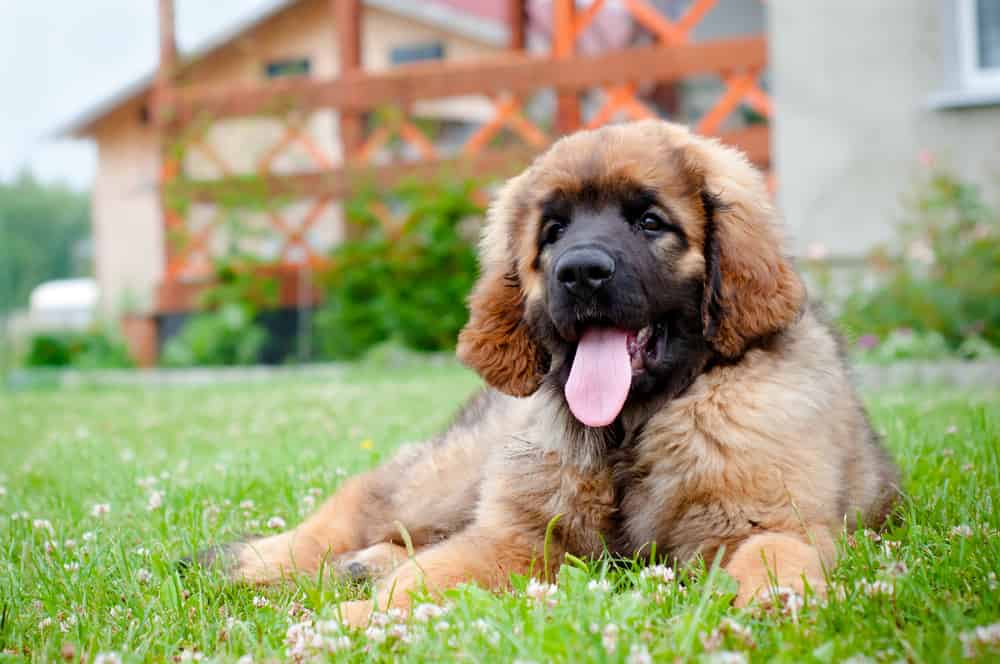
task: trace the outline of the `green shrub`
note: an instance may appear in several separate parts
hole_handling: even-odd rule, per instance
[[[858,292],[847,298],[839,320],[850,336],[870,334],[901,347],[906,345],[894,331],[904,329],[914,331],[912,339],[940,339],[945,351],[980,357],[988,353],[983,344],[1000,348],[1000,211],[987,204],[978,188],[941,169],[933,169],[907,207],[910,220],[901,227],[897,251],[879,250],[871,258],[878,275],[878,285],[873,290]]]
[[[165,366],[174,367],[247,365],[256,363],[260,351],[267,339],[267,332],[254,321],[247,308],[231,302],[214,312],[198,314],[187,321],[180,333],[169,339],[164,347],[160,362]]]
[[[468,181],[444,181],[402,185],[391,194],[396,206],[407,211],[398,226],[387,227],[376,213],[380,203],[371,191],[358,196],[348,203],[347,214],[355,235],[332,251],[332,267],[324,277],[325,303],[315,318],[315,334],[320,355],[326,359],[354,359],[376,344],[391,340],[413,350],[433,351],[453,348],[457,334],[467,319],[466,298],[478,274],[473,236],[465,221],[482,216],[484,210],[472,199],[475,183]]]
[[[168,340],[161,355],[161,362],[164,366],[175,367],[247,365],[257,363],[261,350],[268,339],[267,331],[255,321],[261,310],[277,305],[278,285],[276,280],[261,272],[261,263],[243,256],[219,261],[215,268],[215,283],[201,294],[200,305],[210,311],[193,315],[178,334]]]
[[[87,369],[127,368],[132,366],[127,349],[121,340],[100,329],[81,332],[57,332],[36,334],[30,339],[23,365],[29,367],[59,367]]]

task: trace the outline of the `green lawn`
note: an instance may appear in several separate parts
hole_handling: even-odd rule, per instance
[[[399,444],[431,434],[478,384],[474,376],[450,364],[392,370],[353,368],[336,381],[305,380],[259,385],[150,389],[88,389],[0,394],[0,660],[93,660],[100,654],[116,653],[124,660],[273,661],[325,652],[335,659],[510,661],[734,661],[751,660],[814,661],[958,661],[973,649],[984,662],[1000,656],[1000,645],[978,644],[971,630],[1000,622],[1000,459],[1000,393],[896,392],[869,396],[873,419],[903,467],[908,498],[899,523],[880,536],[855,533],[845,540],[845,561],[834,571],[835,591],[825,605],[742,611],[729,607],[733,584],[723,573],[692,566],[669,580],[626,563],[568,561],[551,592],[515,578],[515,592],[497,596],[469,586],[452,592],[443,615],[426,607],[406,625],[388,624],[364,632],[338,634],[329,620],[336,600],[366,592],[312,577],[265,591],[227,585],[209,570],[178,578],[172,561],[205,545],[296,522],[348,475],[376,465]],[[1000,639],[999,628],[980,631],[981,640]]]

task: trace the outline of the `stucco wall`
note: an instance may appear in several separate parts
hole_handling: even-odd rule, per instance
[[[153,305],[153,290],[164,274],[164,241],[156,190],[158,146],[153,128],[140,122],[140,104],[137,100],[120,107],[97,124],[94,134],[100,155],[93,199],[93,213],[96,242],[96,272],[107,312],[117,313],[125,303],[145,309]],[[327,0],[301,2],[259,26],[187,70],[182,81],[210,85],[262,82],[265,62],[281,58],[309,57],[313,77],[333,77],[339,70],[335,29]],[[381,10],[366,7],[362,19],[362,65],[372,71],[390,67],[389,55],[394,46],[440,40],[448,60],[481,57],[498,48]],[[233,173],[254,173],[258,161],[284,133],[280,122],[264,118],[227,119],[212,126],[205,140]],[[334,165],[342,161],[335,111],[312,112],[307,122],[308,132]],[[336,203],[315,222],[307,238],[311,246],[325,250],[345,237],[342,207]],[[465,98],[422,105],[414,110],[440,115],[474,117],[487,111],[480,100]],[[300,145],[294,145],[272,163],[273,172],[293,172],[319,168]],[[199,179],[221,176],[218,165],[195,147],[188,150],[184,172]],[[284,244],[280,239],[247,232],[241,246],[269,258],[277,258]],[[193,234],[216,217],[218,210],[209,205],[194,205],[187,226]],[[305,199],[280,211],[291,228],[297,227],[313,203]],[[269,228],[265,214],[241,215],[240,228],[250,231]],[[212,252],[223,252],[228,241],[224,230],[213,235]],[[195,257],[206,267],[208,256]]]
[[[164,239],[161,225],[156,186],[158,169],[156,134],[150,125],[140,123],[140,104],[134,101],[118,109],[101,124],[95,136],[98,149],[98,166],[91,200],[95,253],[95,270],[105,311],[115,313],[130,309],[145,309],[149,307],[152,290],[163,274]]]
[[[833,256],[860,257],[874,245],[893,238],[893,225],[902,219],[901,196],[911,190],[920,172],[919,154],[925,150],[968,177],[981,182],[1000,182],[1000,105],[947,111],[931,109],[929,99],[947,85],[947,46],[952,35],[946,34],[938,0],[842,0],[769,0],[768,7],[771,76],[776,112],[773,136],[779,182],[779,202],[792,229],[794,245],[800,250],[814,242],[824,243]]]

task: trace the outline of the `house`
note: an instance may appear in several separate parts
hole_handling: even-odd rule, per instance
[[[153,73],[82,113],[61,130],[61,135],[94,140],[98,147],[98,169],[92,201],[97,276],[104,309],[109,314],[157,309],[155,291],[164,278],[167,237],[159,204],[160,143],[150,110],[155,80]],[[338,74],[336,34],[330,0],[286,0],[186,57],[179,83],[203,86],[253,84],[281,78],[301,77],[332,78]],[[497,54],[509,47],[508,0],[365,0],[361,23],[362,67],[372,72],[423,60],[463,61]],[[268,171],[280,174],[325,168],[342,162],[336,112],[318,109],[300,120],[310,140],[293,141],[270,159],[267,151],[280,142],[287,127],[273,118],[235,118],[215,123],[185,158],[183,170],[193,178],[208,178],[255,172],[262,159],[269,159]],[[303,260],[298,247],[287,254],[280,239],[251,232],[267,223],[263,214],[242,216],[242,238],[215,227],[210,245],[192,261],[196,270],[206,271],[211,256],[225,251],[224,243],[239,243],[265,259]],[[456,145],[491,117],[494,108],[482,97],[473,96],[416,102],[411,114],[451,124]],[[724,10],[711,12],[693,29],[696,41],[762,32],[764,12],[759,0],[723,0]],[[636,38],[636,27],[622,2],[607,1],[593,27],[579,35],[579,52],[594,53],[623,48]],[[338,202],[327,206],[318,219],[310,219],[306,240],[312,253],[324,253],[345,236],[342,207]],[[524,3],[527,20],[526,48],[548,49],[553,28],[553,0],[530,0]],[[675,117],[696,116],[715,100],[718,82],[708,84],[703,96],[694,85]],[[187,225],[195,233],[210,226],[220,226],[213,206],[194,204]],[[677,19],[687,0],[654,0],[653,5],[666,16]],[[311,212],[307,201],[283,215],[292,223],[301,223]]]
[[[96,261],[95,270],[106,312],[151,309],[154,289],[164,276],[164,235],[157,189],[161,150],[149,107],[155,78],[152,73],[72,120],[60,133],[65,136],[92,139],[98,147],[98,170],[93,190],[92,211]],[[186,58],[182,80],[199,84],[252,84],[269,79],[300,76],[335,77],[338,70],[336,36],[329,0],[299,0],[278,3],[273,9],[234,29]],[[430,59],[463,60],[498,52],[506,46],[506,26],[447,4],[419,0],[366,0],[361,21],[362,66],[370,70],[381,70],[401,64]],[[194,176],[213,176],[222,169],[236,173],[253,172],[256,161],[282,136],[283,124],[270,118],[240,119],[215,124],[203,142],[210,150],[193,151],[184,167]],[[311,166],[309,150],[317,148],[333,163],[340,159],[334,111],[317,111],[306,118],[310,144],[296,143],[276,157],[270,167],[278,173]],[[430,102],[415,112],[445,120],[481,122],[489,108],[473,98]],[[309,241],[317,251],[324,251],[344,237],[341,206],[332,204],[312,226]],[[193,227],[210,222],[211,209],[193,208]],[[278,247],[259,247],[265,258]]]
[[[772,145],[778,180],[778,201],[800,252],[812,244],[831,257],[854,266],[875,245],[894,239],[895,225],[903,219],[901,197],[912,191],[926,162],[932,158],[971,181],[996,186],[1000,172],[1000,0],[879,0],[875,2],[831,2],[824,0],[769,0],[767,25],[770,49],[769,66],[775,105]]]
[[[606,0],[594,15],[587,0],[577,0],[567,25],[598,17],[571,37],[571,54],[601,54],[647,44],[676,48],[716,42],[711,68],[698,71],[700,59],[688,57],[682,81],[668,71],[670,62],[645,61],[670,80],[663,85],[631,60],[602,59],[603,72],[617,72],[614,82],[597,70],[576,76],[577,102],[586,118],[617,119],[596,110],[620,100],[619,108],[695,123],[723,105],[712,133],[737,139],[756,114],[771,119],[762,131],[743,133],[770,169],[779,205],[787,220],[795,253],[814,247],[852,271],[873,246],[890,240],[902,215],[900,197],[912,187],[929,155],[974,181],[987,182],[996,172],[1000,154],[1000,0],[887,0],[845,3],[810,0]],[[167,273],[167,234],[156,194],[161,154],[150,113],[152,75],[74,121],[65,133],[95,139],[100,149],[93,204],[98,278],[108,311],[120,310],[124,302],[152,309],[152,293]],[[462,62],[502,55],[510,47],[509,7],[524,6],[529,30],[520,43],[551,57],[537,61],[549,72],[538,87],[550,86],[558,59],[557,11],[575,4],[547,0],[367,0],[362,4],[361,65],[370,73],[424,60]],[[330,0],[289,0],[203,49],[183,66],[179,83],[202,87],[251,85],[272,79],[333,78],[339,70]],[[258,170],[262,160],[277,175],[326,170],[343,162],[336,111],[320,107],[299,118],[300,128],[271,117],[227,117],[213,123],[184,158],[183,170],[195,178],[210,179]],[[211,244],[184,258],[189,266],[203,269],[222,243],[251,243],[257,255],[293,263],[304,260],[303,251],[325,252],[345,236],[340,204],[327,205],[319,219],[311,219],[297,248],[279,238],[226,232],[211,206],[195,203],[189,211],[188,228],[212,229]],[[410,116],[430,118],[450,128],[455,145],[499,116],[493,99],[470,93],[446,99],[419,99],[405,109]],[[301,201],[284,213],[284,220],[305,225],[313,208]],[[559,132],[563,99],[549,93],[547,117]],[[528,91],[524,78],[536,79],[534,64],[521,61],[517,84]],[[735,76],[743,76],[744,95],[723,103]],[[504,72],[505,57],[493,57],[489,71]],[[655,57],[668,60],[679,51],[662,50]],[[247,218],[242,223],[266,224],[267,220]]]

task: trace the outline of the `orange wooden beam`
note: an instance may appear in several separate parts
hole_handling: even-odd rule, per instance
[[[302,109],[330,108],[365,111],[389,104],[406,106],[414,101],[464,95],[528,94],[547,87],[573,92],[589,88],[619,84],[628,80],[673,81],[695,75],[762,68],[766,65],[767,47],[764,37],[746,37],[693,43],[675,47],[658,45],[614,51],[594,56],[577,55],[558,57],[511,53],[480,61],[459,61],[410,66],[381,72],[362,73],[349,79],[291,79],[260,85],[215,87],[193,86],[177,90],[177,110],[182,120],[205,114],[209,117],[244,116],[292,107]]]
[[[337,42],[341,80],[350,80],[362,71],[362,11],[361,0],[329,0],[334,17],[334,22],[337,33]],[[360,113],[342,108],[339,117],[339,130],[343,155],[345,160],[354,155],[361,147],[364,142],[363,118]]]
[[[576,51],[576,5],[575,0],[553,0],[553,23],[552,54],[556,59],[569,60]],[[580,127],[580,121],[579,95],[577,90],[561,88],[557,90],[556,129],[562,133],[571,133]]]
[[[508,48],[515,51],[520,51],[524,50],[526,46],[527,14],[527,0],[508,0],[507,5],[507,20],[509,31],[509,35]]]

